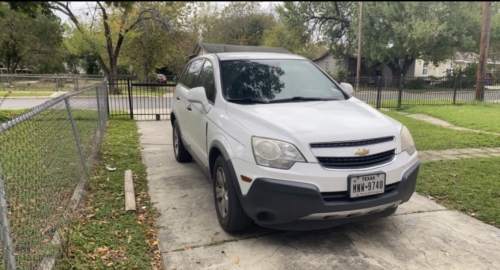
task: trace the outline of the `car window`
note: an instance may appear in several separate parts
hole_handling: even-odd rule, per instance
[[[213,65],[210,61],[206,60],[204,64],[195,86],[204,86],[207,98],[207,99],[213,103],[215,100],[215,89],[214,74]]]
[[[188,70],[190,66],[190,64],[187,64],[182,74],[179,82],[182,84],[186,85],[185,82],[186,77],[188,72]]]
[[[199,59],[192,62],[188,69],[185,80],[184,85],[189,88],[193,88],[195,84],[197,78],[201,70],[204,59]]]
[[[238,99],[247,98],[266,101],[295,98],[295,97],[325,99],[337,99],[344,100],[346,97],[336,84],[334,83],[313,64],[307,60],[294,59],[272,60],[265,59],[261,60],[230,60],[221,62],[221,74],[223,90],[223,94],[226,99]]]

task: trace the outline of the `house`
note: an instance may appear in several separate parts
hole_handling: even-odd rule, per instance
[[[355,54],[353,56],[349,57],[346,56],[340,59],[334,58],[332,54],[328,51],[327,51],[317,58],[312,60],[315,64],[332,75],[336,75],[340,69],[347,71],[349,77],[356,77],[357,58]],[[367,66],[364,61],[361,61],[360,74],[361,77],[377,77],[379,76],[388,77],[392,76],[391,70],[387,66],[380,64],[373,66]]]
[[[464,69],[465,68],[473,63],[478,63],[479,56],[474,53],[467,53],[457,52],[452,59],[449,59],[438,64],[434,65],[421,59],[417,59],[414,64],[415,65],[414,74],[415,77],[426,77],[430,76],[439,77],[443,77],[449,74],[452,74],[454,68],[455,69],[460,68]],[[500,71],[500,62],[496,62],[490,58],[488,58],[487,63],[487,76],[493,79]]]
[[[316,65],[326,72],[332,75],[333,75],[337,74],[339,70],[343,69],[347,71],[349,64],[348,66],[349,60],[347,56],[343,59],[335,59],[329,51],[324,52],[321,56],[312,60]]]
[[[197,56],[209,53],[237,52],[261,52],[280,53],[284,53],[291,54],[291,52],[283,48],[279,47],[250,46],[242,45],[213,44],[205,43],[198,43],[195,48],[192,54],[188,56],[188,59],[191,59]]]

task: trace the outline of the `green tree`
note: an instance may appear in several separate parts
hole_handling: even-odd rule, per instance
[[[40,13],[36,16],[30,16],[12,11],[8,7],[8,5],[2,2],[0,6],[3,15],[0,19],[0,29],[2,29],[0,36],[0,59],[8,68],[10,73],[14,73],[17,68],[27,68],[39,72],[48,73],[57,72],[62,70],[62,49],[61,51],[63,29],[61,27],[59,18],[54,16],[46,15]]]
[[[416,58],[420,58],[435,63],[451,58],[457,50],[470,51],[477,47],[480,12],[479,4],[474,2],[365,2],[363,13],[363,39],[362,45],[363,57],[368,65],[374,65],[380,63],[384,63],[390,68],[394,77],[398,77],[406,73]],[[317,36],[328,45],[336,55],[351,55],[356,52],[359,7],[357,2],[285,2],[283,9],[279,11],[280,17],[288,28],[296,27],[304,33]]]
[[[201,35],[202,42],[241,45],[248,45],[259,46],[263,44],[262,36],[265,30],[273,27],[276,23],[274,16],[270,13],[262,10],[259,2],[232,2],[221,11],[220,11],[211,3],[201,4],[195,22],[197,28]]]
[[[68,16],[75,28],[75,39],[80,41],[76,48],[80,47],[88,50],[95,55],[101,67],[105,74],[109,79],[112,93],[119,94],[120,92],[116,84],[116,80],[118,76],[118,60],[122,50],[125,41],[138,35],[137,29],[141,22],[150,20],[158,22],[160,24],[165,35],[171,35],[179,21],[181,11],[189,12],[181,8],[173,17],[165,17],[155,3],[149,2],[142,2],[134,5],[127,9],[120,7],[106,7],[104,3],[96,1],[96,8],[98,11],[97,16],[88,21],[83,20],[77,17],[71,8],[68,2],[52,2],[52,9],[57,10]],[[162,5],[174,5],[177,3],[171,2],[167,2]]]
[[[168,34],[164,31],[163,25],[159,22],[155,20],[142,20],[137,26],[135,30],[135,34],[124,44],[122,57],[119,64],[127,66],[132,66],[135,71],[139,72],[143,79],[154,73],[155,70],[166,66],[176,66],[178,61],[182,61],[183,66],[185,63],[185,54],[181,47],[184,39],[190,39],[189,34],[181,30],[182,23],[179,23],[173,27],[172,33]],[[165,5],[160,3],[151,3],[155,8],[159,10],[163,17],[169,18],[174,17],[178,17],[179,10],[185,9],[189,9],[185,2],[176,2],[169,5]],[[170,67],[170,69],[175,69],[175,67]],[[174,71],[179,72],[179,70]]]
[[[313,59],[319,56],[327,50],[325,46],[320,43],[315,43],[309,39],[302,43],[301,39],[296,37],[293,32],[286,28],[284,24],[278,22],[273,28],[265,30],[263,36],[263,45],[273,47],[282,47],[290,51],[295,54],[303,56],[309,59]]]

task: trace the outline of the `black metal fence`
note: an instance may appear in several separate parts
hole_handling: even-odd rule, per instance
[[[430,77],[401,77],[397,78],[387,77],[361,77],[358,83],[355,78],[349,78],[345,81],[352,84],[355,90],[354,96],[378,109],[383,108],[399,108],[410,105],[444,105],[472,103],[476,102],[476,84],[480,84],[483,89],[482,100],[489,102],[500,102],[500,80],[487,78],[476,83],[476,78],[456,77]],[[108,100],[110,117],[115,118],[125,117],[138,120],[157,119],[167,119],[172,109],[172,95],[176,85],[176,81],[170,80],[166,83],[157,82],[155,78],[140,80],[135,77],[126,77],[109,81],[109,93]]]
[[[172,97],[176,82],[174,81],[168,81],[165,83],[157,82],[155,78],[151,78],[146,80],[141,80],[134,77],[127,77],[109,81],[109,93],[108,100],[109,116],[112,118],[120,118],[125,117],[133,119],[142,120],[154,119],[158,120],[167,118],[171,111]]]
[[[432,77],[407,77],[403,78],[379,77],[362,77],[358,82],[355,77],[347,79],[346,82],[351,83],[355,89],[354,96],[378,109],[383,108],[400,108],[406,105],[437,105],[460,104],[472,103],[476,102],[476,93],[475,89],[477,84],[484,89],[482,100],[489,102],[500,102],[500,81],[496,81],[489,78],[476,82],[476,78],[452,77],[444,77],[440,78]]]

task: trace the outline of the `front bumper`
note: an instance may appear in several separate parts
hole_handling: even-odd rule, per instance
[[[258,224],[265,227],[288,230],[306,230],[328,228],[346,223],[371,220],[392,215],[396,210],[398,205],[409,200],[414,192],[419,168],[418,162],[405,171],[400,182],[393,184],[393,188],[382,194],[354,199],[349,198],[346,191],[346,196],[337,196],[337,199],[325,199],[324,196],[315,185],[304,183],[265,178],[256,178],[246,195],[238,194],[245,213]]]

